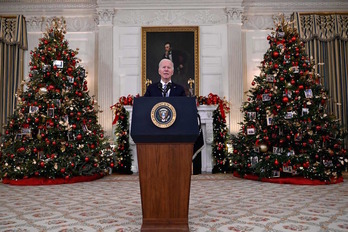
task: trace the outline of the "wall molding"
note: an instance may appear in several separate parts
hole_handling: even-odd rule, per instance
[[[226,23],[227,19],[225,13],[223,9],[199,10],[187,9],[189,10],[118,10],[115,16],[114,21],[115,25],[125,26],[129,26],[164,25],[201,25],[222,24]]]

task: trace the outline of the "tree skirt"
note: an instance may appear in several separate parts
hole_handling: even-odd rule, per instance
[[[302,177],[289,177],[269,178],[261,178],[261,180],[258,176],[250,174],[246,174],[243,178],[246,179],[251,180],[255,180],[265,182],[281,184],[285,184],[304,185],[322,185],[335,184],[343,182],[343,178],[342,176],[337,179],[332,179],[331,182],[326,181],[328,182],[317,180],[313,180]],[[242,178],[236,171],[232,174],[236,177]]]
[[[72,177],[68,179],[62,178],[51,179],[47,178],[43,178],[33,177],[24,179],[14,180],[6,178],[4,178],[2,182],[5,184],[16,185],[26,186],[41,185],[49,185],[66,184],[70,184],[79,182],[83,182],[92,181],[103,177],[105,175],[99,174],[98,173],[91,176],[80,176]]]

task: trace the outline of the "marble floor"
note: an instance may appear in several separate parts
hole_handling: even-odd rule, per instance
[[[204,174],[192,176],[189,217],[190,232],[200,232],[211,231],[215,232],[234,231],[272,231],[276,232],[297,231],[318,231],[339,232],[348,231],[348,182],[346,178],[343,183],[330,185],[310,186],[296,185],[274,184],[236,178],[229,174]],[[37,186],[17,186],[0,184],[0,231],[70,231],[74,232],[91,231],[114,231],[125,232],[140,231],[142,216],[138,175],[111,175],[94,181],[72,184]]]

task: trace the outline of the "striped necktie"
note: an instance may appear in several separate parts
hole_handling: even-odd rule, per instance
[[[166,82],[163,86],[163,97],[167,97],[167,93],[166,88],[167,90],[167,86]]]

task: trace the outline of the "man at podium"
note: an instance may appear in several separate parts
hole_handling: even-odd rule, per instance
[[[159,67],[158,72],[161,77],[161,79],[159,82],[149,85],[144,95],[144,97],[169,97],[186,96],[184,88],[180,85],[179,84],[175,84],[171,79],[174,73],[174,65],[172,61],[168,59],[164,58],[159,63]]]
[[[158,71],[161,78],[159,82],[149,85],[143,97],[169,97],[186,96],[184,88],[181,85],[173,83],[171,79],[174,72],[174,66],[173,62],[169,59],[163,58],[159,63],[159,69]],[[203,134],[201,128],[200,129],[199,136],[197,140],[194,145],[194,149],[193,154],[194,163],[193,174],[201,174],[201,156],[197,154],[204,148],[204,143]],[[200,126],[200,117],[198,113],[199,123]]]
[[[158,74],[162,77],[159,82],[149,85],[143,98],[135,98],[134,102],[132,118],[131,135],[134,141],[137,145],[137,151],[143,220],[141,232],[171,232],[176,231],[189,232],[188,218],[190,190],[192,159],[194,147],[194,143],[197,139],[199,132],[197,117],[197,111],[195,98],[191,97],[181,97],[186,95],[183,87],[172,82],[171,78],[174,72],[174,65],[170,59],[162,59],[159,64]]]

